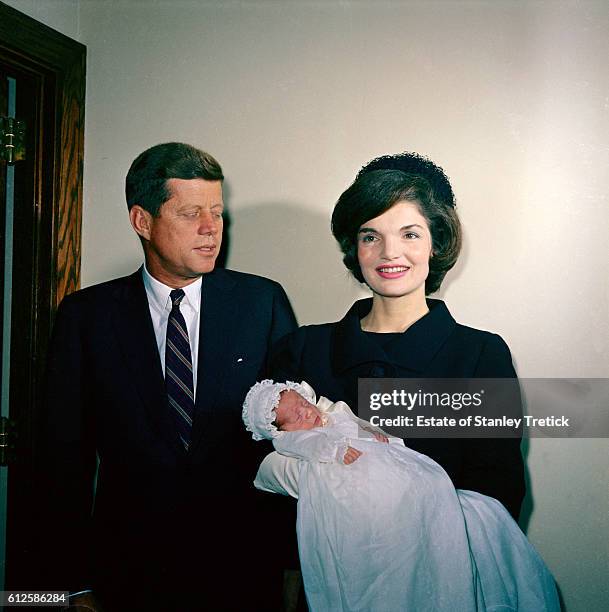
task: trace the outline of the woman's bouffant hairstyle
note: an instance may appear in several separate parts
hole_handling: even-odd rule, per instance
[[[169,179],[201,179],[211,181],[222,181],[224,177],[220,164],[208,153],[187,144],[172,142],[153,146],[142,153],[133,161],[126,178],[126,198],[129,211],[136,203],[156,218],[162,205],[172,197],[166,184]]]
[[[361,169],[352,185],[341,195],[334,209],[331,224],[332,232],[342,251],[344,263],[358,281],[365,283],[357,257],[358,231],[366,222],[382,214],[399,201],[415,202],[428,224],[432,239],[432,253],[429,264],[429,274],[425,283],[426,296],[438,290],[446,274],[454,265],[460,252],[462,240],[461,226],[455,209],[455,199],[451,185],[443,170],[428,159],[415,153],[403,153],[374,159]]]

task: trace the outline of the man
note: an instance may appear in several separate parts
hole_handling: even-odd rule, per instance
[[[150,148],[135,159],[126,178],[126,193],[130,221],[144,248],[145,265],[134,274],[76,292],[65,299],[58,312],[48,363],[43,490],[50,505],[45,511],[48,560],[45,567],[48,585],[72,591],[71,603],[86,605],[91,609],[164,611],[273,609],[274,603],[260,596],[259,574],[267,587],[270,572],[261,556],[259,531],[273,531],[264,514],[266,500],[258,497],[251,484],[263,449],[250,442],[241,422],[241,405],[248,388],[263,374],[270,345],[295,327],[295,319],[284,290],[272,280],[213,267],[222,242],[222,169],[213,157],[188,145],[172,142]],[[96,493],[93,482],[98,461]]]

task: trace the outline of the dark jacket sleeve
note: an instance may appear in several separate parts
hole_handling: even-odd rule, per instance
[[[65,299],[58,311],[47,360],[46,384],[41,406],[42,412],[41,450],[37,470],[41,480],[41,565],[45,588],[54,588],[73,591],[91,587],[90,563],[91,545],[90,534],[96,464],[93,417],[87,411],[82,353],[84,324],[78,299],[72,296]]]
[[[524,465],[520,449],[521,437],[516,438],[464,440],[464,459],[462,469],[462,476],[458,484],[458,488],[474,490],[499,500],[517,521],[525,492]],[[482,351],[474,376],[476,378],[516,378],[509,349],[501,337],[493,334],[489,338]],[[523,413],[516,379],[515,382],[514,400],[520,404],[516,409],[516,413]]]

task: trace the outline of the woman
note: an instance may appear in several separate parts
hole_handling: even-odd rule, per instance
[[[332,216],[332,231],[341,248],[345,265],[360,282],[364,282],[372,292],[372,298],[356,302],[339,322],[302,327],[279,343],[272,359],[271,374],[275,380],[306,380],[320,395],[356,406],[358,377],[419,378],[494,378],[515,377],[509,349],[498,335],[457,324],[444,303],[425,297],[438,290],[445,275],[455,264],[461,247],[461,232],[452,189],[443,170],[429,160],[411,152],[375,159],[361,169],[354,182],[339,198]],[[517,520],[525,490],[523,463],[520,451],[520,439],[407,439],[406,446],[432,458],[445,469],[456,488],[471,490],[498,499]]]

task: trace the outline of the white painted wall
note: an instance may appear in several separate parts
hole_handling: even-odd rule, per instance
[[[228,2],[104,0],[59,1],[10,0],[13,5],[88,45],[88,61],[83,249],[83,285],[133,271],[141,261],[140,247],[128,224],[123,193],[124,176],[132,159],[149,145],[179,139],[209,150],[224,165],[232,222],[230,267],[270,276],[284,283],[302,324],[338,319],[361,290],[347,276],[328,229],[332,206],[361,165],[376,155],[410,149],[426,154],[442,165],[452,180],[466,234],[464,254],[440,293],[460,322],[502,333],[511,348],[521,377],[609,377],[609,70],[609,5],[604,1],[406,1]],[[609,443],[605,440],[533,440],[527,446],[530,487],[528,534],[555,573],[569,612],[585,612],[609,605],[605,581],[609,568]]]

